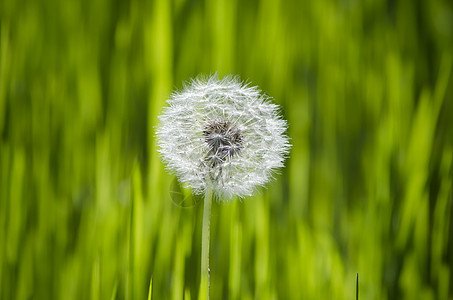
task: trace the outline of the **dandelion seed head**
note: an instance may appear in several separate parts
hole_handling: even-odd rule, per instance
[[[271,102],[271,98],[262,93],[258,88],[242,83],[238,77],[228,76],[221,80],[216,75],[209,77],[200,77],[187,83],[181,91],[173,93],[159,118],[159,124],[156,132],[160,154],[168,170],[177,176],[180,182],[191,188],[195,194],[201,194],[211,188],[224,202],[236,196],[240,197],[251,196],[259,186],[263,186],[273,178],[273,174],[284,165],[284,161],[290,149],[289,139],[286,135],[287,123],[279,114],[279,107]]]

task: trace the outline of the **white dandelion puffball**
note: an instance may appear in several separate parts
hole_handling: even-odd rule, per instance
[[[173,93],[159,118],[159,124],[157,128],[157,136],[160,155],[169,170],[176,175],[181,183],[190,188],[196,194],[201,194],[210,189],[221,199],[226,201],[236,196],[240,197],[251,196],[258,186],[263,186],[270,180],[277,169],[283,167],[290,148],[289,140],[286,134],[287,123],[279,114],[279,106],[271,103],[271,98],[265,95],[257,88],[242,83],[238,77],[228,76],[222,79],[215,76],[194,79],[185,85],[182,91]]]

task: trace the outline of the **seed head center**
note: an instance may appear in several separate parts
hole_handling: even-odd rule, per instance
[[[206,161],[210,167],[214,167],[223,164],[242,149],[243,145],[243,137],[241,131],[229,121],[218,120],[216,121],[210,121],[205,127],[203,131],[204,139],[209,148],[209,152],[206,158]]]

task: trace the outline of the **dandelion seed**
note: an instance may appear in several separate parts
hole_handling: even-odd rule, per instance
[[[257,88],[242,83],[238,77],[228,76],[221,80],[216,75],[209,77],[194,79],[184,86],[183,90],[172,94],[159,119],[160,123],[157,130],[157,135],[160,154],[168,169],[178,177],[179,181],[191,188],[195,194],[202,194],[211,189],[222,201],[227,201],[236,196],[240,197],[251,196],[257,188],[266,184],[277,170],[282,167],[290,147],[286,134],[287,124],[279,114],[279,107],[271,102],[271,98],[265,95]]]
[[[242,84],[238,77],[228,76],[221,80],[215,75],[208,78],[198,78],[188,83],[182,91],[174,93],[168,101],[169,106],[165,108],[159,118],[160,122],[157,132],[159,151],[169,170],[177,175],[180,181],[190,187],[197,194],[205,194],[203,213],[200,298],[209,299],[210,274],[209,263],[210,228],[211,205],[213,193],[217,194],[218,198],[227,201],[235,196],[243,197],[252,195],[258,186],[262,186],[270,180],[274,172],[282,166],[290,147],[286,134],[287,124],[279,115],[277,105],[271,103],[269,97],[265,95],[257,88]]]

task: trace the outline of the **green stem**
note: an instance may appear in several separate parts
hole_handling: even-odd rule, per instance
[[[356,287],[356,300],[358,300],[359,296],[358,293],[359,295],[359,281],[358,283],[359,279],[359,275],[357,272]]]
[[[213,192],[209,188],[206,192],[204,201],[203,220],[202,237],[201,272],[201,289],[200,294],[204,295],[206,296],[201,298],[205,299],[209,299],[210,276],[209,263],[210,234],[210,222],[211,216],[212,196]]]

